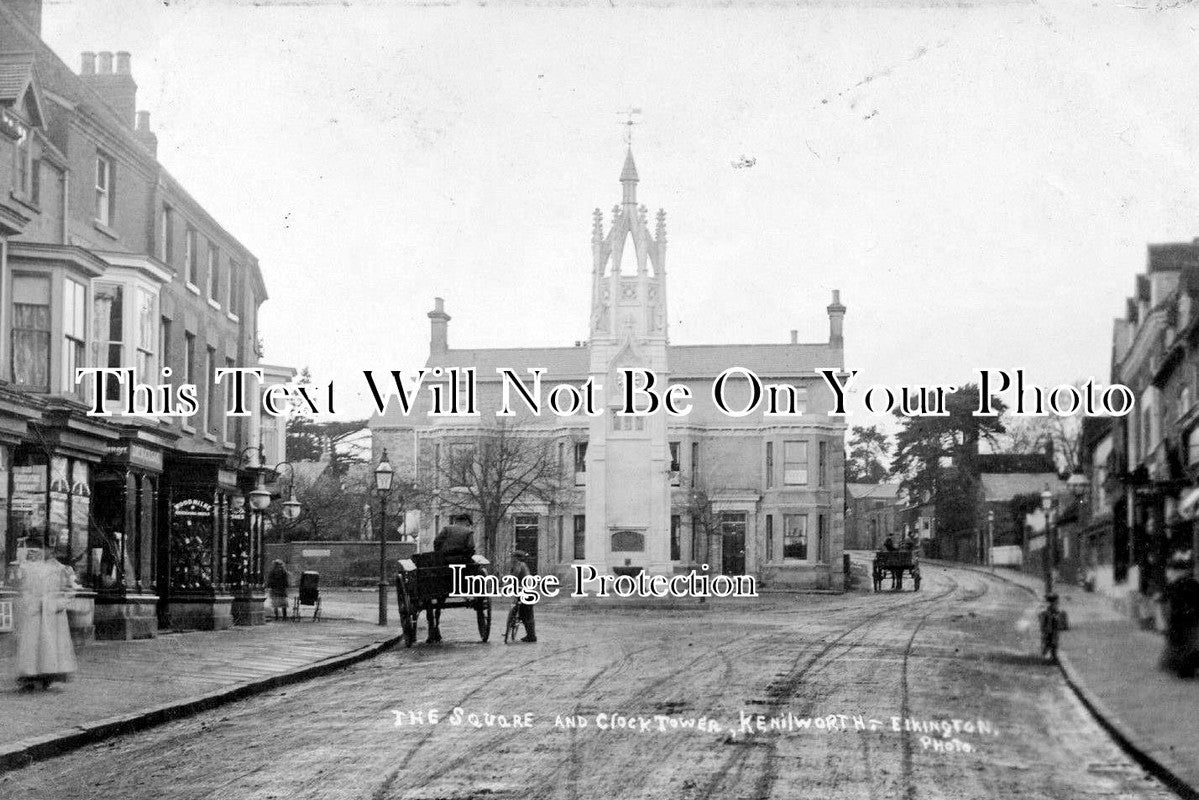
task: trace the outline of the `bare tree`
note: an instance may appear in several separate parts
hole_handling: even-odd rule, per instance
[[[1082,429],[1081,416],[1059,417],[1055,415],[1011,418],[1006,423],[1008,441],[1004,451],[1019,454],[1045,453],[1047,446],[1051,446],[1056,468],[1072,474],[1080,469],[1080,449]]]
[[[483,534],[482,551],[493,560],[500,526],[510,510],[520,502],[531,500],[549,502],[555,499],[563,484],[563,474],[555,455],[554,438],[534,428],[512,427],[501,420],[499,425],[467,436],[444,439],[444,451],[422,473],[429,484],[424,491],[452,511],[469,512],[481,526]]]

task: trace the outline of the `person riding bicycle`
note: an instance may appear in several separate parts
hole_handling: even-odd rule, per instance
[[[525,602],[519,598],[517,606],[521,620],[526,630],[526,636],[519,641],[533,643],[537,641],[535,629],[533,605]],[[512,554],[512,574],[521,582],[532,574],[525,561],[530,557],[526,552],[519,550],[514,550]]]

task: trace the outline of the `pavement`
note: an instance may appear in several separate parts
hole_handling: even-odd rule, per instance
[[[1059,660],[1065,677],[1081,700],[1128,753],[1182,797],[1199,799],[1199,679],[1183,680],[1161,670],[1157,664],[1165,644],[1161,634],[1141,629],[1133,620],[1117,611],[1109,598],[1072,585],[1057,583],[1060,607],[1068,613],[1070,629],[1060,635]],[[1039,599],[1043,594],[1043,580],[1011,569],[997,568],[992,575],[1023,587]],[[1031,616],[1028,624],[1037,624]]]
[[[399,641],[400,631],[393,614],[388,627],[377,626],[377,595],[372,592],[322,592],[322,619],[313,622],[310,611],[298,621],[268,621],[267,625],[206,632],[164,632],[150,640],[97,642],[77,649],[79,669],[72,681],[45,691],[20,691],[14,682],[0,689],[0,773],[95,741],[177,719],[273,688],[324,674],[380,653]],[[13,675],[12,661],[0,665],[0,674]]]

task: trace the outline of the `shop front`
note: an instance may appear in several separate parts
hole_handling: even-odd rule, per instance
[[[16,598],[15,573],[18,557],[23,551],[23,540],[17,536],[18,528],[13,523],[11,516],[13,489],[13,452],[29,434],[29,423],[40,418],[40,412],[26,403],[22,397],[0,385],[0,508],[0,525],[3,529],[5,569],[0,574],[0,657],[7,655],[15,647],[12,638],[14,630],[14,603]],[[38,533],[44,535],[44,526]]]
[[[159,500],[160,518],[156,550],[159,626],[175,629],[221,630],[233,626],[235,599],[241,624],[252,624],[252,612],[246,607],[253,602],[257,563],[238,472],[227,468],[228,458],[221,454],[191,454],[174,451],[166,455]],[[263,602],[259,587],[258,602]]]
[[[12,537],[19,542],[29,536],[41,536],[54,548],[58,559],[73,569],[84,590],[77,593],[68,612],[72,635],[78,644],[95,638],[94,619],[95,597],[103,582],[105,549],[100,546],[105,534],[93,523],[93,477],[98,466],[117,437],[116,430],[87,416],[82,406],[73,402],[49,400],[39,420],[30,424],[27,438],[12,451],[8,521]]]
[[[156,575],[157,501],[166,450],[178,435],[152,425],[121,427],[119,440],[109,446],[106,456],[96,470],[93,482],[93,516],[95,521],[92,548],[101,565],[97,590],[95,626],[97,639],[132,639],[153,638],[158,632],[157,606],[158,600]]]

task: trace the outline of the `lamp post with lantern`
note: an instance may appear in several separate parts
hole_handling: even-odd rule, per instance
[[[381,514],[379,564],[378,603],[378,625],[387,625],[387,592],[386,569],[387,521],[387,500],[391,490],[394,471],[388,460],[386,449],[384,449],[381,459],[374,472],[375,476],[375,488],[379,497]]]
[[[287,461],[281,461],[269,470],[265,468],[264,448],[261,442],[256,446],[245,448],[242,452],[242,458],[248,452],[257,452],[257,458],[254,468],[257,473],[256,486],[245,495],[257,522],[262,556],[261,568],[264,576],[266,572],[266,556],[265,543],[262,539],[264,533],[263,514],[269,507],[274,497],[265,484],[265,473],[269,471],[277,474],[285,466],[288,470],[288,480],[287,499],[281,503],[282,517],[288,521],[293,521],[299,517],[302,507],[295,494],[295,476],[294,465]],[[282,544],[282,529],[279,543]]]
[[[987,523],[988,527],[987,540],[986,559],[993,575],[995,570],[994,555],[994,526],[995,516],[994,509],[989,509],[987,515]]]
[[[1054,494],[1047,487],[1041,494],[1041,507],[1044,515],[1045,535],[1043,562],[1046,605],[1040,615],[1041,645],[1041,656],[1049,663],[1057,663],[1057,651],[1059,624],[1058,596],[1054,590],[1054,580],[1053,569],[1056,551],[1055,532],[1052,518],[1054,502]]]

